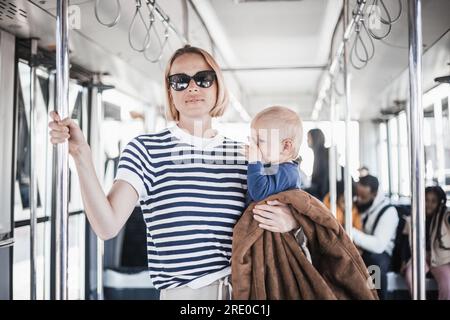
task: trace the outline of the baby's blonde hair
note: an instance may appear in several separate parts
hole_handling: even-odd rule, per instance
[[[252,126],[258,122],[261,123],[262,121],[269,122],[272,129],[275,128],[279,130],[280,140],[291,139],[294,147],[292,158],[295,159],[298,157],[303,136],[303,126],[302,121],[298,114],[294,111],[288,108],[280,106],[273,106],[264,109],[256,115],[252,121]]]

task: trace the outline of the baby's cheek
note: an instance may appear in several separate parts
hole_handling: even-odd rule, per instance
[[[282,151],[279,145],[274,145],[273,147],[272,145],[271,152],[274,155],[279,155],[281,152]]]

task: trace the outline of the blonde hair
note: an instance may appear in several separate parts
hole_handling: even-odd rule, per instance
[[[170,92],[171,88],[168,79],[171,68],[175,60],[179,57],[185,54],[198,54],[202,56],[206,62],[216,73],[217,85],[217,96],[216,105],[211,109],[209,113],[211,117],[218,117],[222,116],[229,102],[229,96],[225,86],[222,72],[219,66],[213,57],[209,53],[202,49],[188,45],[185,46],[175,51],[175,52],[169,60],[164,73],[164,86],[166,102],[168,107],[166,110],[166,114],[169,120],[179,121],[179,112],[173,103]]]
[[[280,106],[273,106],[264,109],[256,115],[252,121],[252,126],[258,122],[264,121],[270,123],[272,128],[276,127],[280,133],[280,137],[282,140],[287,139],[291,139],[293,143],[294,150],[293,151],[292,158],[295,159],[299,156],[300,147],[302,142],[303,134],[303,126],[302,121],[298,114],[292,110],[288,108]]]

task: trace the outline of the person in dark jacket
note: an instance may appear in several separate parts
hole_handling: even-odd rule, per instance
[[[313,150],[314,156],[314,161],[310,187],[304,190],[306,191],[320,200],[322,200],[329,191],[329,155],[328,148],[325,148],[324,144],[325,142],[325,138],[323,132],[319,129],[313,129],[308,132],[307,136],[308,146]]]

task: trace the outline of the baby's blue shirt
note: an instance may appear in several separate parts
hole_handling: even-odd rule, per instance
[[[251,202],[260,201],[271,195],[279,193],[283,191],[294,189],[300,189],[301,185],[300,172],[299,174],[298,165],[295,161],[291,162],[286,162],[266,168],[260,161],[248,164],[247,179],[247,196],[246,201],[247,207]]]

